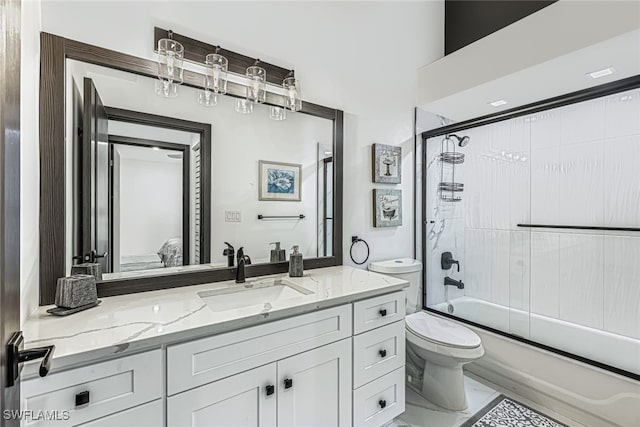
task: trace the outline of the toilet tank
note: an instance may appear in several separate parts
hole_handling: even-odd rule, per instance
[[[406,310],[407,314],[412,314],[422,309],[422,298],[421,294],[422,284],[422,263],[417,260],[409,258],[396,259],[373,262],[369,264],[368,269],[373,272],[384,274],[410,282],[410,287],[405,288],[406,302]]]

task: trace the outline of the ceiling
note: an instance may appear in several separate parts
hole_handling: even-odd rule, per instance
[[[419,108],[454,121],[467,120],[609,82],[640,74],[640,2],[575,2],[562,0],[542,10],[454,53],[418,71],[419,87],[417,104]],[[611,75],[596,79],[590,78],[587,73],[613,66],[615,72]],[[488,103],[503,99],[506,104],[496,108]],[[573,20],[568,18],[582,8],[586,12]],[[603,16],[605,9],[611,16]],[[600,26],[594,26],[594,22],[601,22]],[[605,3],[616,6],[607,8]]]

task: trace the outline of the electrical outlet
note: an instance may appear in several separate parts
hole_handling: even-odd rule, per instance
[[[241,212],[239,211],[225,211],[225,222],[241,222]]]

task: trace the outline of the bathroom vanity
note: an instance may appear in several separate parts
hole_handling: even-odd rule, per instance
[[[41,426],[104,426],[125,425],[148,426],[229,426],[244,425],[277,426],[380,426],[404,412],[405,318],[405,281],[348,267],[341,266],[313,270],[300,279],[280,275],[251,279],[245,284],[225,282],[104,298],[101,307],[64,318],[46,315],[44,308],[30,317],[25,326],[26,346],[56,345],[51,371],[44,379],[37,375],[38,361],[26,365],[22,374],[22,408],[31,411],[49,410],[68,411],[68,420],[25,424]]]

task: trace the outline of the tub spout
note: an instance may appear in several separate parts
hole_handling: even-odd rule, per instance
[[[444,282],[444,286],[454,286],[458,288],[459,289],[464,289],[464,283],[460,280],[455,280],[449,277],[445,277]]]

